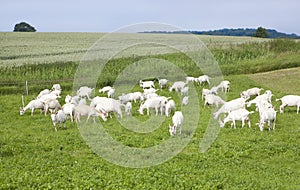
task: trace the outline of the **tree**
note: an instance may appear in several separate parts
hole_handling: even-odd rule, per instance
[[[268,33],[266,29],[262,27],[258,27],[254,34],[254,37],[267,38],[268,37]]]
[[[36,29],[32,26],[29,24],[25,22],[21,22],[21,23],[16,24],[14,28],[14,32],[36,32]]]

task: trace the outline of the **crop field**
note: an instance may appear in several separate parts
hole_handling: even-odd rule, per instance
[[[188,84],[198,92],[200,113],[198,125],[188,144],[176,156],[165,162],[155,166],[143,168],[133,168],[123,167],[112,163],[97,155],[84,140],[80,127],[68,120],[65,128],[59,128],[55,133],[49,114],[45,116],[36,111],[32,117],[28,111],[21,117],[18,109],[22,104],[21,98],[23,94],[26,104],[44,88],[50,88],[55,83],[61,83],[63,91],[59,101],[63,105],[65,96],[72,93],[73,78],[81,58],[87,49],[100,37],[104,35],[99,33],[38,33],[32,34],[10,33],[0,33],[1,44],[0,61],[0,171],[0,189],[191,189],[299,189],[300,166],[298,161],[300,157],[300,115],[296,113],[296,107],[287,107],[284,114],[277,113],[276,130],[265,130],[261,132],[256,124],[260,118],[257,112],[250,116],[252,127],[241,128],[241,123],[237,121],[237,129],[231,128],[229,123],[223,128],[216,126],[219,132],[215,140],[207,151],[201,153],[200,145],[206,131],[215,108],[202,106],[201,89],[210,87],[206,85]],[[231,91],[225,95],[227,100],[238,98],[241,91],[254,87],[259,87],[273,92],[272,103],[278,111],[281,103],[274,100],[288,94],[300,94],[300,48],[299,43],[291,40],[265,40],[249,38],[198,36],[207,45],[218,62],[225,79],[231,82]],[[115,140],[129,147],[143,148],[158,145],[169,139],[174,140],[188,136],[190,131],[185,128],[182,129],[182,136],[171,137],[168,131],[168,125],[172,123],[171,117],[166,118],[160,126],[150,133],[142,134],[131,131],[123,127],[116,118],[115,114],[105,122],[102,122],[104,130]],[[148,57],[167,60],[181,67],[188,75],[197,76],[204,74],[192,67],[190,60],[180,53],[168,52],[161,54],[121,57],[110,61],[107,65],[108,74],[101,77],[97,82],[94,96],[103,96],[97,89],[106,85],[112,85],[113,81],[124,68],[131,63]],[[138,113],[139,102],[133,104],[132,116],[123,116],[125,120],[130,117],[146,122],[150,117]],[[158,94],[174,97],[178,110],[185,109],[180,106],[180,94],[163,89]],[[29,95],[25,96],[25,79],[29,84]],[[253,106],[248,110],[255,111]],[[138,86],[133,90],[141,90]]]

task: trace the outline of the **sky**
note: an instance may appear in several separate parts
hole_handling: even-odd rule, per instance
[[[132,25],[137,23],[152,22],[168,24],[173,25],[186,30],[196,30],[200,31],[227,28],[256,28],[260,26],[270,29],[275,29],[280,32],[300,34],[300,1],[298,0],[177,0],[79,0],[1,0],[0,5],[0,31],[13,31],[14,25],[20,22],[24,21],[30,24],[36,28],[38,32],[112,32],[128,25]]]

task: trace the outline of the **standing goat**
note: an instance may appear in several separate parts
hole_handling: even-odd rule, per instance
[[[59,124],[61,125],[64,124],[64,129],[66,126],[66,121],[67,117],[63,111],[61,110],[60,110],[56,113],[52,113],[51,115],[51,119],[56,132],[57,132],[57,130],[56,125]]]

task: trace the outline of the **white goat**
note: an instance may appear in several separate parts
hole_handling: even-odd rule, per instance
[[[114,88],[110,86],[106,86],[101,89],[99,89],[99,93],[103,93],[108,92]]]
[[[170,100],[166,103],[165,108],[165,114],[167,117],[170,116],[170,115],[172,108],[175,112],[176,110],[176,108],[174,100]]]
[[[122,95],[118,97],[119,100],[121,104],[126,104],[126,103],[131,101],[131,93],[127,94],[125,94],[123,93]],[[91,101],[93,102],[93,101],[95,98]]]
[[[169,89],[169,90],[171,93],[174,89],[177,93],[178,92],[186,86],[186,83],[182,81],[176,81],[178,82],[174,82],[174,83]]]
[[[182,105],[185,106],[187,105],[189,100],[188,96],[184,96],[186,97],[183,97],[182,101]]]
[[[110,89],[107,93],[108,98],[114,98],[115,90],[113,87],[112,89]]]
[[[284,107],[289,106],[296,106],[297,110],[297,114],[299,113],[300,103],[300,96],[296,95],[286,95],[279,99],[276,99],[276,101],[281,101],[282,103],[280,107],[280,113],[284,113]]]
[[[50,89],[53,91],[57,90],[62,91],[62,89],[60,85],[61,84],[53,84],[52,88]]]
[[[245,123],[245,121],[248,121],[248,125],[250,129],[251,127],[251,125],[249,115],[255,112],[251,111],[250,113],[249,111],[243,108],[244,109],[233,110],[235,111],[229,112],[229,113],[226,118],[225,118],[223,122],[221,121],[219,121],[220,125],[220,127],[224,127],[227,122],[232,121],[231,127],[233,124],[234,128],[236,128],[236,121],[241,121],[242,123],[242,128],[244,127]]]
[[[216,105],[214,106],[219,107],[220,104],[224,104],[225,102],[223,99],[218,96],[217,96],[213,94],[207,94],[205,97],[204,107],[207,105]]]
[[[224,103],[220,109],[216,112],[214,114],[214,118],[217,119],[220,114],[223,113],[228,113],[235,110],[241,109],[245,107],[245,99],[243,98],[239,98],[232,100]]]
[[[179,134],[181,134],[181,129],[184,119],[183,115],[181,111],[176,111],[173,116],[172,119],[173,125],[171,125],[173,126],[169,125],[169,132],[171,136],[175,135],[177,130],[179,131]]]
[[[155,89],[151,87],[147,89],[144,89],[144,94],[156,93],[158,90],[159,89]]]
[[[131,115],[132,110],[132,106],[131,102],[127,102],[127,104],[125,106],[125,112],[127,115]]]
[[[230,87],[230,82],[226,80],[222,81],[218,86],[218,89],[221,88],[223,92],[227,93],[228,91],[229,93]]]
[[[256,104],[262,101],[266,101],[270,103],[271,103],[271,99],[273,95],[274,94],[269,95],[271,94],[265,94],[267,93],[260,95],[259,95],[252,100],[248,102],[247,103],[247,107],[249,107],[253,104]]]
[[[154,81],[144,81],[140,80],[139,83],[140,87],[144,89],[147,88],[154,88],[155,86],[154,85]]]
[[[45,116],[47,115],[48,109],[52,115],[53,112],[55,112],[62,108],[58,100],[54,99],[50,99],[50,100],[43,101],[44,105]]]
[[[259,125],[260,131],[263,131],[264,125],[267,122],[269,130],[272,129],[274,130],[275,128],[276,116],[276,112],[273,107],[268,107],[270,108],[266,108],[262,110],[260,110],[260,118]]]
[[[184,95],[188,95],[188,93],[189,87],[185,87],[180,90],[182,97]]]
[[[87,120],[85,121],[88,121],[91,116],[93,116],[93,120],[95,124],[95,117],[100,116],[105,122],[107,119],[107,114],[106,112],[98,111],[93,107],[86,105],[79,105],[74,108],[75,122],[80,122],[80,116],[87,116]]]
[[[204,100],[205,96],[209,94],[212,94],[211,90],[203,88],[202,91],[202,100]]]
[[[201,85],[203,83],[208,82],[206,83],[210,84],[209,77],[206,75],[201,75],[203,76],[199,76],[199,77],[195,79],[196,82]]]
[[[263,88],[259,88],[256,87],[252,88],[251,88],[245,91],[241,92],[240,96],[246,99],[250,98],[252,96],[256,96],[260,95],[260,91],[264,89]]]
[[[42,95],[41,97],[37,98],[39,100],[43,102],[50,100],[54,100],[55,98],[55,101],[58,97],[59,98],[61,97],[54,94],[50,93],[48,94]]]
[[[82,86],[82,88],[81,86],[77,92],[77,96],[81,97],[79,98],[86,97],[90,100],[91,100],[92,90],[93,92],[94,88],[90,88],[86,86]]]
[[[108,113],[113,112],[117,113],[117,115],[121,118],[122,118],[121,103],[117,100],[111,98],[101,97],[97,97],[96,102],[95,100],[94,102],[95,98],[91,101],[94,101],[93,104],[91,102],[91,106],[96,105],[95,107],[96,107],[95,109],[99,111]]]
[[[43,89],[45,90],[40,91],[39,95],[37,96],[37,100],[38,99],[44,95],[51,93],[50,92],[50,90],[48,89]]]
[[[69,115],[70,117],[71,122],[73,122],[74,110],[74,109],[76,105],[69,102],[65,104],[62,106],[62,109],[65,115]]]
[[[131,100],[129,101],[134,101],[136,103],[137,100],[143,101],[144,99],[144,97],[142,93],[140,92],[132,92],[134,93],[130,93],[129,99]]]
[[[64,128],[65,128],[67,116],[65,114],[62,110],[60,110],[56,113],[52,113],[51,115],[51,119],[56,132],[57,132],[57,130],[56,125],[59,124],[61,125],[64,124]]]
[[[139,110],[138,110],[141,115],[143,115],[143,110],[146,109],[147,109],[147,115],[150,115],[150,108],[154,108],[155,110],[155,114],[158,115],[159,108],[162,114],[163,110],[163,107],[167,102],[168,101],[166,97],[154,97],[156,98],[151,98],[146,100],[140,107]]]
[[[166,86],[167,86],[168,80],[166,79],[159,79],[159,81],[158,82],[161,89]]]
[[[144,99],[149,99],[154,98],[160,96],[156,93],[148,93],[150,94],[145,94],[143,95]]]
[[[60,97],[62,91],[60,90],[53,90],[49,93],[52,94],[53,94],[59,97]]]
[[[44,106],[43,102],[38,99],[33,99],[35,100],[32,100],[23,108],[20,107],[20,115],[24,115],[26,111],[30,109],[31,111],[31,116],[33,116],[35,108],[36,109],[40,109],[42,113],[42,110],[44,110]]]
[[[198,79],[197,78],[188,76],[189,77],[185,77],[186,81],[186,83],[193,82],[194,82]]]
[[[71,103],[75,105],[78,105],[80,100],[80,97],[78,96],[73,96],[73,97],[69,95],[68,94],[65,98],[65,103]]]
[[[220,86],[214,86],[210,89],[210,93],[213,94],[217,95],[218,93],[218,89],[219,91]]]

